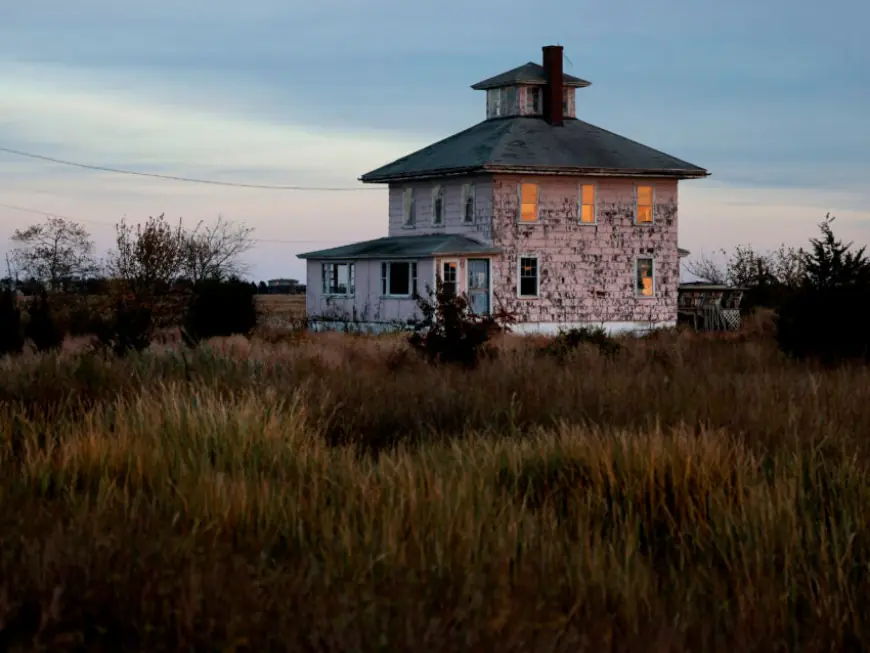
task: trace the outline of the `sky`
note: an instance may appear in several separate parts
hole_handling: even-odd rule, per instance
[[[0,227],[0,253],[9,249],[12,232],[43,220],[42,212],[74,219],[88,227],[101,253],[111,247],[116,221],[140,222],[158,213],[190,225],[220,217],[252,227],[257,241],[246,257],[250,278],[305,277],[298,253],[387,234],[387,190],[358,183],[359,175],[479,122],[485,115],[484,94],[468,88],[472,83],[541,57],[541,45],[563,44],[566,72],[593,82],[577,94],[577,117],[709,169],[711,178],[680,182],[680,245],[699,255],[747,243],[761,250],[807,243],[828,211],[837,216],[834,233],[857,244],[870,243],[870,46],[866,34],[870,4],[861,0],[733,0],[713,3],[694,0],[527,1],[509,0],[317,0],[151,0],[145,4],[103,0],[0,0],[0,147],[98,166],[239,183],[353,188],[345,191],[291,191],[219,187],[86,170],[0,153]]]

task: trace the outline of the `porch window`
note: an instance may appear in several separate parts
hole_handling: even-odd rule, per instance
[[[539,288],[539,273],[538,258],[533,256],[524,256],[519,258],[519,271],[518,294],[519,297],[533,298],[538,296]]]
[[[322,289],[324,295],[341,295],[350,296],[354,294],[354,290],[355,278],[354,280],[355,267],[354,263],[322,263]]]
[[[538,184],[532,183],[521,183],[518,190],[519,198],[519,221],[526,223],[534,223],[538,221]]]
[[[466,224],[473,224],[475,217],[475,185],[471,183],[463,184],[462,189],[463,222]]]
[[[413,227],[416,222],[416,204],[414,190],[413,188],[405,188],[403,192],[403,224],[407,227]]]
[[[454,261],[447,261],[442,263],[442,274],[441,278],[442,282],[442,290],[445,295],[451,297],[457,295],[458,283],[458,264]]]
[[[654,218],[654,191],[652,186],[646,185],[636,187],[636,222],[640,224],[648,224],[653,222]]]
[[[636,295],[643,297],[650,297],[654,296],[655,289],[654,274],[654,259],[647,257],[645,258],[638,258],[636,262]]]
[[[417,286],[417,266],[416,262],[383,262],[381,266],[381,285],[382,295],[388,297],[410,297],[416,292]]]
[[[444,187],[441,185],[435,185],[432,192],[432,221],[433,225],[444,225]]]
[[[580,187],[580,204],[578,213],[582,224],[596,224],[596,188],[594,184],[582,184]]]

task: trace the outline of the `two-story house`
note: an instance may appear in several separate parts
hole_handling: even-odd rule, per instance
[[[389,229],[387,237],[299,255],[307,261],[307,312],[316,326],[319,318],[353,319],[375,330],[417,317],[414,289],[425,295],[438,276],[450,291],[466,293],[474,310],[485,314],[499,304],[518,315],[517,332],[555,332],[564,327],[603,325],[610,332],[643,330],[676,324],[679,277],[678,222],[678,180],[708,177],[706,170],[578,119],[576,93],[591,83],[563,73],[561,46],[543,47],[543,67],[531,62],[471,86],[486,93],[486,119],[465,130],[361,176],[363,182],[389,184]]]

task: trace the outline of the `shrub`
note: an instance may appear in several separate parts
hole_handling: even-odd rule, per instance
[[[22,352],[24,342],[21,325],[21,316],[15,291],[6,289],[0,292],[0,355],[15,354]]]
[[[553,356],[561,360],[566,359],[570,354],[581,346],[586,344],[594,346],[604,355],[609,358],[613,358],[618,355],[621,349],[621,345],[609,336],[603,327],[580,327],[562,331],[540,351],[544,354]]]
[[[235,278],[226,281],[208,280],[196,284],[184,318],[184,329],[185,339],[190,345],[207,338],[240,334],[248,335],[257,327],[256,287]]]
[[[823,237],[811,240],[812,250],[803,254],[805,271],[800,288],[781,305],[777,319],[777,341],[782,352],[797,358],[816,358],[827,365],[850,359],[870,360],[870,336],[865,319],[870,299],[870,263],[865,256],[863,247],[851,252],[851,243],[844,243],[834,236],[831,225],[835,218],[829,216],[819,225]]]
[[[116,306],[113,318],[108,321],[98,317],[93,321],[91,331],[96,335],[101,346],[109,349],[116,355],[121,357],[132,351],[143,351],[150,345],[153,329],[153,317],[151,308],[134,300],[130,301],[119,299]]]
[[[25,337],[31,340],[38,351],[49,351],[59,349],[63,343],[64,335],[55,318],[46,292],[44,290],[36,301],[32,302],[28,311],[30,319],[25,329]]]
[[[457,364],[467,368],[473,368],[482,357],[491,357],[496,351],[487,344],[494,333],[506,330],[495,317],[475,314],[470,308],[467,298],[463,295],[447,294],[441,281],[437,278],[435,293],[429,292],[429,298],[416,295],[416,301],[423,315],[422,319],[415,325],[414,331],[409,338],[409,343],[431,363]]]
[[[835,288],[804,288],[785,300],[779,311],[776,321],[776,338],[781,351],[796,358],[814,358],[828,365],[847,360],[870,360],[870,331],[867,326],[866,318],[870,312],[870,286],[844,286]]]

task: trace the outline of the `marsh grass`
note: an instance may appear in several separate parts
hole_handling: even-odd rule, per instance
[[[557,360],[535,353],[541,342],[505,336],[498,357],[469,372],[428,365],[408,353],[401,339],[324,334],[267,343],[239,338],[216,339],[188,354],[169,342],[119,361],[71,348],[49,355],[29,354],[0,364],[0,650],[244,650],[573,651],[860,650],[870,637],[862,609],[868,600],[870,489],[865,442],[870,429],[870,372],[861,367],[824,371],[784,360],[763,336],[730,340],[676,333],[625,343],[616,359],[584,345]]]

